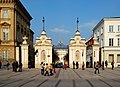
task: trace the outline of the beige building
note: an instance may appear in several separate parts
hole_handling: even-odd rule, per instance
[[[108,63],[108,67],[111,67],[111,63],[113,60],[115,64],[115,68],[116,67],[120,65],[120,17],[111,17],[109,18],[104,18],[97,24],[93,30],[93,33],[96,38],[97,36],[97,41],[99,42],[100,46],[100,61],[106,61],[107,59]]]
[[[10,60],[8,61],[16,60],[16,56],[17,57],[21,58],[21,52],[20,43],[21,45],[23,40],[22,37],[26,35],[28,38],[27,42],[29,43],[29,58],[33,58],[33,54],[30,53],[33,53],[33,36],[34,32],[30,29],[30,22],[32,18],[30,14],[27,11],[20,1],[21,0],[0,0],[0,59],[3,61]]]

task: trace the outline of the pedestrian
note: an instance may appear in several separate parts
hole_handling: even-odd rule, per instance
[[[76,68],[77,70],[79,65],[77,61],[76,63]]]
[[[105,63],[106,69],[108,64],[107,60],[106,59]]]
[[[96,62],[95,60],[94,63],[94,67],[95,69]]]
[[[1,70],[2,63],[0,59],[0,68]]]
[[[31,62],[29,60],[28,64],[28,68],[31,69]]]
[[[100,71],[99,70],[100,66],[98,61],[95,66],[95,73],[94,71],[95,75],[97,70],[99,75]]]
[[[45,77],[47,73],[48,77],[49,75],[49,70],[48,63],[46,63],[45,72]]]
[[[55,63],[52,63],[52,70],[55,74],[56,73],[55,68]]]
[[[67,70],[66,69],[67,65],[66,65],[65,61],[64,64],[63,69]]]
[[[9,70],[9,66],[10,64],[7,60],[6,64],[7,70]]]
[[[104,61],[102,61],[102,70],[104,70]]]
[[[19,66],[19,70],[17,71],[22,72],[22,63],[20,63]]]
[[[52,70],[52,65],[51,63],[49,68],[50,70],[50,75],[52,76],[53,75]]]
[[[14,72],[15,70],[15,61],[13,61],[12,66]]]
[[[41,75],[44,75],[44,70],[43,63],[42,61],[40,65],[41,67]]]
[[[15,72],[17,72],[18,67],[18,63],[19,62],[15,61],[14,68]]]
[[[73,60],[73,69],[75,69],[75,62]]]
[[[84,61],[82,65],[82,70],[86,69],[83,67],[85,66]]]
[[[114,61],[111,62],[112,67],[112,71],[114,67]]]

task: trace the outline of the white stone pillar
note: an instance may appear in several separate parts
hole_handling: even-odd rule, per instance
[[[16,62],[17,60],[19,64],[19,58],[20,60],[19,55],[19,47],[16,47]]]
[[[26,44],[22,44],[21,47],[21,52],[22,50],[21,54],[22,58],[21,56],[21,61],[23,65],[24,68],[28,68],[28,46],[30,45]]]
[[[28,68],[28,46],[30,45],[28,45],[26,40],[28,39],[25,35],[23,38],[24,41],[22,42],[21,49],[21,61],[23,65],[24,68]]]
[[[41,60],[41,50],[37,48],[35,48],[35,51],[38,50],[38,53],[36,53],[35,58],[35,68],[40,68]]]

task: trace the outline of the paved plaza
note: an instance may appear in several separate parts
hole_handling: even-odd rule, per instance
[[[94,69],[92,68],[88,68],[84,70],[78,69],[74,69],[68,68],[65,70],[61,68],[57,68],[56,71],[56,73],[52,76],[43,76],[40,74],[40,70],[38,69],[32,68],[34,69],[23,69],[23,72],[12,72],[12,69],[8,70],[4,69],[0,69],[0,87],[120,87],[120,68],[116,68],[113,70],[109,69],[101,70],[100,68],[100,74],[94,74]]]

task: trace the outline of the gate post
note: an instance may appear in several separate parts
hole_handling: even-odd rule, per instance
[[[28,46],[30,45],[28,45],[26,40],[28,39],[25,35],[23,38],[24,41],[22,42],[21,49],[21,57],[22,55],[21,60],[24,68],[28,68]]]

